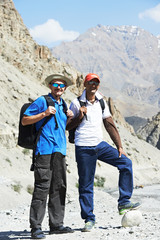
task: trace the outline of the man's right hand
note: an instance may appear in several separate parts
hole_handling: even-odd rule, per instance
[[[84,106],[82,106],[79,110],[79,119],[82,119],[84,116],[85,115],[87,114],[87,108]]]

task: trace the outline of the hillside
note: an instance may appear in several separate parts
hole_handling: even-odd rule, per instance
[[[160,149],[160,111],[159,113],[152,117],[152,119],[149,119],[147,123],[143,126],[138,129],[137,134],[140,136],[146,141],[159,149]]]
[[[80,71],[85,74],[89,72],[95,72],[102,78],[101,91],[107,96],[112,97],[119,109],[125,117],[133,116],[146,117],[150,117],[157,113],[160,107],[159,103],[160,97],[159,93],[160,85],[160,39],[142,29],[135,26],[109,26],[97,25],[97,26],[87,30],[84,34],[82,34],[75,40],[71,42],[63,43],[51,49],[53,55],[61,61],[68,63],[75,67]]]
[[[146,124],[148,120],[144,118],[135,116],[129,116],[131,117],[126,117],[125,119],[129,124],[133,126],[135,132],[137,132],[139,129],[140,128],[145,125],[146,125]]]

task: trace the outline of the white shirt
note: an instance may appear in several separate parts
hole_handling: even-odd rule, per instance
[[[96,100],[93,104],[86,100],[86,90],[84,90],[80,98],[81,101],[86,102],[87,112],[87,121],[85,117],[84,117],[82,121],[75,131],[75,145],[78,146],[95,146],[99,144],[103,139],[102,128],[102,120],[106,118],[111,116],[108,106],[104,100],[105,105],[105,109],[102,115],[102,109],[99,100]],[[79,114],[79,108],[81,107],[78,99],[77,98],[72,101],[70,108],[73,112],[74,113],[74,117],[77,117]],[[98,91],[97,91],[96,94],[96,98],[101,100],[102,96]]]

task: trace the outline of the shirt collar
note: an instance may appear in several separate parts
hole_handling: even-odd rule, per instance
[[[53,101],[60,105],[62,105],[63,104],[62,99],[61,97],[60,99],[60,103],[53,97],[51,93],[47,94],[52,98]]]
[[[81,101],[86,102],[87,101],[86,96],[86,90],[84,90],[80,98]],[[100,100],[102,97],[103,99],[103,97],[101,93],[97,91],[95,95],[97,100]]]

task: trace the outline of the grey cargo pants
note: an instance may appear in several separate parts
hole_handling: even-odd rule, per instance
[[[30,228],[40,228],[44,217],[46,208],[47,197],[49,194],[48,205],[49,223],[49,227],[51,228],[63,225],[64,214],[65,208],[66,186],[66,162],[64,157],[61,153],[57,152],[51,155],[38,155],[35,161],[34,176],[35,179],[34,188],[30,210]]]

